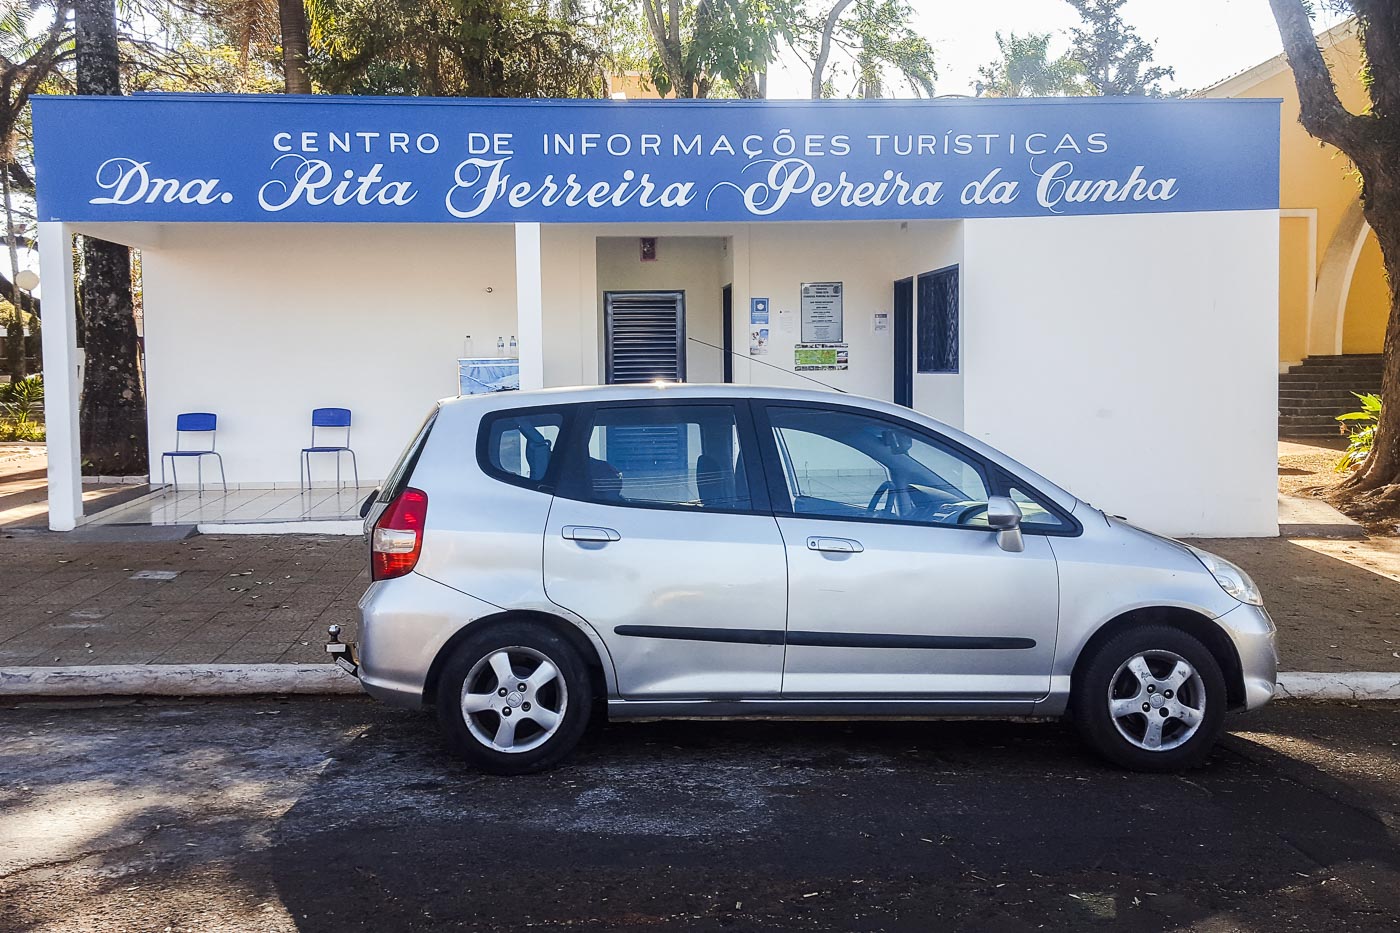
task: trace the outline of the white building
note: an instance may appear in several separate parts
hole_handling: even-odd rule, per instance
[[[51,525],[65,531],[81,521],[74,379],[70,235],[83,232],[142,250],[152,477],[182,411],[214,411],[231,486],[296,485],[312,407],[352,408],[361,477],[381,477],[432,400],[457,392],[457,358],[495,355],[497,340],[518,339],[522,387],[592,384],[637,375],[812,387],[810,378],[848,392],[904,402],[999,447],[1097,506],[1162,532],[1183,535],[1276,534],[1276,347],[1278,292],[1278,102],[1268,101],[1059,100],[890,102],[545,102],[148,95],[134,98],[44,98],[35,102],[50,450]],[[623,339],[628,328],[644,330],[645,346]]]

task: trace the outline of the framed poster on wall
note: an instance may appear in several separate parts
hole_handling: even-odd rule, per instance
[[[840,343],[844,342],[843,323],[843,284],[839,281],[818,283],[802,283],[801,288],[801,342],[805,344]]]

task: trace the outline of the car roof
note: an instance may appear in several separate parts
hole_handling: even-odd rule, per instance
[[[877,399],[844,392],[760,385],[655,382],[640,384],[567,387],[520,391],[516,390],[443,399],[439,404],[445,408],[475,408],[477,418],[485,411],[531,407],[536,405],[569,404],[609,401],[676,399],[756,399],[807,402],[824,405],[841,405],[868,410],[922,424],[998,464],[1056,501],[1063,508],[1073,511],[1081,501],[1057,484],[984,442],[954,427],[915,410]]]

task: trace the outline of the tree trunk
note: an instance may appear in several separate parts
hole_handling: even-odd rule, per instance
[[[1345,488],[1359,492],[1368,492],[1382,487],[1400,485],[1400,178],[1373,184],[1369,181],[1383,174],[1387,176],[1400,172],[1400,164],[1392,163],[1383,168],[1373,167],[1367,171],[1366,216],[1377,237],[1387,275],[1390,297],[1390,311],[1383,344],[1383,372],[1380,393],[1383,403],[1371,453],[1362,467],[1347,480]],[[1382,187],[1395,187],[1394,192],[1376,190]]]
[[[304,0],[278,0],[285,83],[285,92],[289,94],[312,94],[312,87],[307,71],[307,62],[309,53],[308,30]]]
[[[12,320],[7,322],[6,361],[12,380],[21,380],[27,375],[24,324],[25,316],[18,286],[14,287]],[[6,145],[5,161],[0,167],[0,193],[2,197],[12,282],[17,277],[19,270],[10,173],[9,168],[9,147]]]
[[[831,58],[831,36],[836,30],[836,23],[841,19],[841,15],[852,2],[852,0],[836,0],[836,4],[826,13],[826,20],[822,25],[822,34],[817,46],[817,57],[812,63],[812,100],[822,100],[822,91],[826,88],[826,64]]]
[[[84,273],[82,283],[83,325],[85,356],[83,392],[80,410],[81,447],[85,464],[97,473],[107,475],[139,474],[148,471],[146,408],[139,364],[132,292],[130,252],[127,247],[89,237],[83,237]],[[75,0],[77,87],[79,94],[112,96],[121,94],[114,0]]]

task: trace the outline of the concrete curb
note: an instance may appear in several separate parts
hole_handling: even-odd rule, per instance
[[[272,694],[352,695],[363,692],[358,681],[332,664],[267,664],[178,665],[152,664],[0,668],[0,697],[69,697],[115,695],[138,696],[230,696]],[[1400,700],[1400,672],[1281,672],[1275,696],[1279,698],[1326,700]]]
[[[0,668],[0,697],[68,697],[114,695],[191,696],[229,696],[271,694],[313,694],[317,695],[358,694],[362,692],[359,681],[332,664],[268,664],[179,665],[151,664]]]
[[[1285,672],[1279,674],[1275,697],[1324,700],[1400,700],[1400,672],[1346,672],[1336,673],[1314,672]]]

